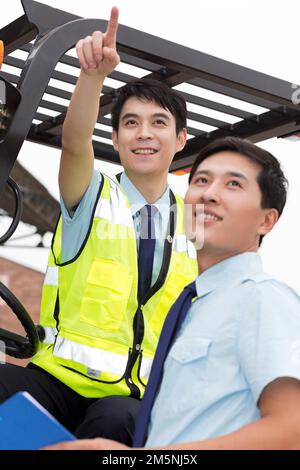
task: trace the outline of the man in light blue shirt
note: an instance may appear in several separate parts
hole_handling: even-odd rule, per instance
[[[278,163],[269,153],[248,142],[233,138],[226,138],[211,144],[201,151],[191,171],[189,190],[184,201],[191,206],[191,224],[186,231],[198,248],[197,255],[200,274],[196,281],[197,298],[191,307],[165,362],[163,380],[152,411],[146,447],[168,445],[172,448],[222,449],[261,449],[300,448],[299,420],[300,416],[300,372],[299,349],[300,327],[300,296],[285,284],[264,273],[257,250],[264,236],[271,230],[281,214],[286,200],[286,181]],[[204,227],[204,239],[198,236]]]
[[[197,296],[187,314],[165,360],[162,379],[151,414],[145,447],[171,449],[300,449],[300,296],[288,286],[263,272],[260,258],[257,252],[264,236],[271,231],[281,214],[285,205],[287,182],[278,162],[272,155],[249,142],[236,138],[224,138],[213,142],[201,151],[192,168],[189,187],[185,200],[188,213],[186,229],[190,239],[195,243],[200,274],[196,281]],[[121,444],[107,440],[98,439],[64,444],[56,448],[99,449],[125,449]],[[151,374],[147,387],[151,387]]]

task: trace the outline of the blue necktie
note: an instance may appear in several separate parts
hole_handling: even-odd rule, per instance
[[[139,247],[138,260],[138,298],[140,302],[143,299],[151,286],[155,245],[156,240],[155,235],[154,216],[157,210],[156,206],[146,205],[140,210],[141,223]]]
[[[163,368],[166,357],[184,319],[191,305],[193,298],[197,295],[195,282],[193,282],[185,287],[183,291],[178,298],[169,311],[164,323],[153,362],[149,379],[141,405],[136,423],[133,445],[135,447],[140,447],[144,446],[145,441],[152,408],[156,396],[160,386],[163,374]]]

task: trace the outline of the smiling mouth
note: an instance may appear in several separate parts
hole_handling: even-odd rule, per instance
[[[131,151],[136,155],[153,155],[157,153],[158,151],[159,150],[151,149],[136,149]]]
[[[201,222],[215,222],[223,220],[222,218],[215,215],[203,212],[199,212],[195,214],[196,218]]]

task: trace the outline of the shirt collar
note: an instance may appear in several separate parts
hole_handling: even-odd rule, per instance
[[[200,274],[196,280],[196,284],[197,296],[199,297],[203,296],[216,289],[227,284],[240,280],[246,279],[250,276],[262,272],[262,262],[258,253],[254,252],[247,252],[229,258],[218,263]]]
[[[120,183],[126,194],[130,204],[132,216],[133,216],[143,207],[148,203],[144,197],[141,193],[135,186],[128,177],[125,172],[123,172],[120,179]],[[157,209],[160,213],[162,217],[169,217],[170,208],[169,187],[168,185],[166,190],[160,198],[153,204]]]

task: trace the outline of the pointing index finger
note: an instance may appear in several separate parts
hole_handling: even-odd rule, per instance
[[[118,26],[118,20],[119,12],[117,7],[112,7],[110,19],[108,23],[107,29],[105,37],[105,45],[108,47],[115,47],[116,43],[116,37]]]

